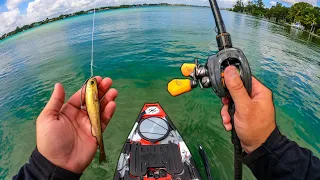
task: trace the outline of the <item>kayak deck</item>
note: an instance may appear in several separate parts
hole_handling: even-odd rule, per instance
[[[197,180],[201,178],[197,169],[194,161],[190,152],[179,133],[162,108],[159,103],[148,104],[147,102],[143,107],[124,145],[118,161],[118,165],[115,171],[114,180],[174,180]]]

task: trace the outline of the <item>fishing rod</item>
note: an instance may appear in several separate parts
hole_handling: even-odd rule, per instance
[[[235,106],[230,94],[225,84],[224,77],[224,70],[231,65],[237,68],[244,85],[249,95],[251,93],[252,87],[251,72],[248,61],[243,52],[239,49],[232,46],[231,36],[227,32],[216,0],[209,0],[212,11],[214,17],[217,30],[216,40],[219,52],[213,55],[209,56],[205,65],[199,64],[196,58],[194,63],[184,63],[181,67],[181,71],[184,76],[193,78],[191,79],[174,79],[168,83],[168,91],[173,97],[190,91],[199,85],[201,89],[206,88],[212,88],[215,93],[220,97],[228,97],[230,100],[228,109],[231,119],[232,128],[231,133],[231,140],[234,145],[234,179],[238,180],[242,179],[242,164],[240,159],[241,157],[242,150],[239,138],[235,130],[234,120]]]
[[[210,168],[210,164],[205,151],[201,145],[199,147],[199,153],[202,160],[203,161],[206,172],[208,179],[208,180],[212,180],[212,177]]]

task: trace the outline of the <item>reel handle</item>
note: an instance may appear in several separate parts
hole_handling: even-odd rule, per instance
[[[181,69],[181,73],[186,77],[192,76],[192,74],[195,70],[196,66],[196,64],[192,63],[184,63],[183,65],[182,63]]]
[[[167,89],[169,93],[173,96],[177,96],[190,91],[192,90],[192,88],[196,87],[196,85],[194,81],[189,79],[172,79],[168,84]]]

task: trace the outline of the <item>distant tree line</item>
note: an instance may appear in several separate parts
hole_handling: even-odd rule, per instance
[[[76,12],[71,14],[63,14],[57,17],[51,18],[52,19],[47,18],[44,20],[38,22],[34,22],[30,24],[22,26],[23,27],[16,27],[16,29],[8,33],[3,34],[0,38],[0,40],[2,40],[13,35],[26,30],[45,24],[52,22],[70,17],[81,15],[85,14],[92,13],[94,9],[90,9],[90,10]],[[191,6],[193,5],[179,4],[172,4],[164,3],[161,3],[157,4],[140,4],[130,5],[110,6],[96,8],[96,11],[102,11],[116,9],[130,8],[134,7],[153,6]]]
[[[290,7],[285,7],[280,2],[270,8],[266,8],[262,0],[249,1],[246,7],[243,3],[242,0],[238,0],[231,10],[237,12],[245,13],[250,14],[254,16],[263,17],[276,22],[283,23],[289,23],[289,24],[298,22],[302,25],[307,29],[320,35],[320,7],[315,7],[308,3],[302,2],[296,3]]]

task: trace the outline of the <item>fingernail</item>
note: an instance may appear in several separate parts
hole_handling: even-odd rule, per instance
[[[224,125],[225,130],[228,131],[229,131],[228,126],[226,125]]]
[[[225,123],[226,117],[224,116],[222,116],[223,123]]]
[[[226,72],[225,72],[227,77],[230,78],[234,78],[238,76],[238,72],[236,67],[232,66],[229,66]]]

